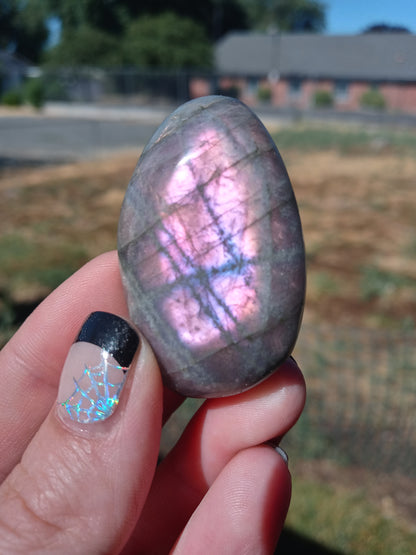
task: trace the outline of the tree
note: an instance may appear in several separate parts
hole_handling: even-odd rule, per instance
[[[194,40],[195,44],[189,42],[185,45],[189,50],[187,56],[179,40],[175,39],[174,46],[179,50],[176,56],[166,48],[167,58],[158,58],[162,65],[195,65],[197,60],[204,60],[204,65],[208,64],[210,57],[207,41],[217,39],[231,29],[247,29],[246,14],[238,0],[206,0],[199,2],[190,0],[146,0],[58,0],[0,0],[0,48],[9,48],[34,61],[38,61],[45,48],[49,34],[46,22],[54,18],[60,21],[61,29],[60,44],[45,55],[45,59],[51,62],[64,64],[113,65],[121,63],[123,53],[121,47],[126,30],[139,18],[147,16],[160,16],[158,35],[169,37],[163,29],[163,14],[169,11],[198,24],[200,29],[190,32],[189,23],[181,25],[180,32]],[[169,40],[173,39],[175,33],[172,28]],[[152,56],[148,52],[147,61]],[[142,52],[147,48],[143,45]]]
[[[313,0],[239,0],[247,11],[256,28],[264,30],[272,28],[276,28],[280,31],[287,32],[322,32],[325,28],[326,21],[325,16],[325,4],[319,1]]]
[[[119,41],[113,36],[101,30],[86,25],[82,25],[74,29],[65,30],[62,34],[61,40],[57,45],[45,53],[44,60],[47,64],[54,66],[99,66],[104,67],[122,65],[122,54]]]
[[[13,0],[0,0],[0,48],[4,49],[8,49],[34,62],[39,61],[43,49],[48,38],[48,31],[46,23],[46,14],[42,0],[29,0],[25,1]]]
[[[59,43],[45,54],[45,60],[49,65],[60,66],[86,66],[105,67],[126,65],[130,66],[171,68],[198,67],[207,67],[211,64],[212,54],[212,49],[202,26],[188,18],[183,18],[171,12],[157,15],[146,15],[130,22],[122,36],[118,37],[102,30],[83,24],[77,27],[64,29]]]
[[[124,60],[127,65],[146,67],[178,68],[201,67],[207,67],[211,65],[212,57],[212,49],[204,31],[203,27],[189,18],[182,17],[172,12],[166,12],[158,15],[145,15],[130,24],[127,29],[124,41]]]
[[[410,34],[411,32],[407,27],[401,26],[391,25],[383,23],[379,23],[371,25],[364,29],[363,34],[374,33],[401,33]]]
[[[3,49],[7,48],[14,38],[15,28],[15,21],[17,13],[16,5],[14,1],[1,0],[0,5],[0,48]]]
[[[173,2],[169,0],[118,0],[58,0],[45,0],[50,12],[61,20],[63,29],[73,29],[83,25],[94,27],[112,34],[121,35],[130,22],[144,15],[156,15],[171,11],[181,16],[192,19],[203,26],[209,38],[215,39],[232,29],[247,29],[246,13],[237,0],[206,0],[199,2],[192,0],[177,0]]]
[[[128,21],[140,14],[140,5],[143,3],[133,0],[44,0],[50,15],[59,18],[62,26],[63,32],[69,32],[81,28],[94,28],[113,35],[121,35]]]
[[[248,23],[246,11],[238,0],[206,0],[202,1],[188,0],[177,0],[174,2],[167,0],[146,0],[140,4],[143,8],[142,13],[159,14],[168,11],[172,11],[181,16],[190,18],[197,22],[204,27],[207,37],[212,40],[216,40],[231,30],[242,30],[248,28]]]

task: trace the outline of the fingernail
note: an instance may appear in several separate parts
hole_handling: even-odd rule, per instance
[[[95,422],[104,420],[113,414],[117,406],[132,362],[139,345],[139,337],[133,328],[123,319],[115,315],[105,312],[94,312],[86,320],[69,352],[63,368],[58,394],[58,410],[61,416],[82,424]]]
[[[289,457],[288,456],[286,452],[279,446],[274,446],[275,451],[281,456],[287,466],[288,466]]]
[[[288,466],[289,458],[287,454],[284,450],[285,449],[281,448],[278,442],[281,438],[275,438],[275,439],[268,441],[267,444],[268,445],[274,449],[276,453],[278,453],[282,458],[287,466]]]

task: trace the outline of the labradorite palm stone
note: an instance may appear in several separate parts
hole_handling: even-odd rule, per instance
[[[258,118],[245,105],[234,99],[218,96],[210,96],[188,102],[171,114],[155,133],[144,150],[129,184],[121,212],[118,235],[119,260],[131,318],[152,345],[160,364],[165,385],[185,395],[195,397],[219,397],[242,392],[267,377],[288,357],[296,340],[303,310],[305,287],[305,264],[303,238],[296,201],[284,164],[272,139]]]

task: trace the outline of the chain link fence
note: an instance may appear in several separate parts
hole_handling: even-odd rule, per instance
[[[308,395],[304,412],[295,427],[287,434],[282,443],[293,460],[326,459],[341,465],[359,467],[377,473],[398,473],[416,479],[416,331],[399,332],[314,326],[304,324],[294,354],[305,375]],[[162,445],[162,456],[169,450],[194,411],[200,406],[201,401],[190,399],[171,419],[164,431]]]
[[[191,94],[192,82],[203,79],[208,85],[207,93],[218,92],[214,75],[201,72],[197,73],[183,70],[167,71],[127,69],[107,70],[89,68],[76,68],[72,69],[43,70],[42,79],[45,85],[45,92],[46,100],[51,101],[114,104],[126,104],[145,105],[161,103],[172,104],[179,104],[189,100]]]
[[[304,325],[296,348],[295,357],[304,372],[307,384],[308,396],[305,409],[298,423],[284,440],[288,450],[300,459],[317,458],[331,459],[340,464],[359,466],[371,470],[383,472],[397,472],[416,479],[416,332],[397,332],[362,329],[349,329]]]
[[[144,106],[177,106],[195,97],[216,94],[237,97],[258,107],[265,113],[272,113],[291,121],[298,121],[302,118],[322,120],[356,121],[379,124],[392,124],[415,125],[416,119],[413,114],[382,111],[342,111],[328,108],[324,110],[311,107],[301,109],[291,106],[279,107],[273,106],[269,98],[265,100],[261,97],[261,88],[259,80],[248,75],[238,80],[233,80],[213,71],[195,70],[149,70],[133,68],[107,69],[78,67],[50,69],[42,68],[41,73],[46,102],[75,103],[87,103],[103,105]]]

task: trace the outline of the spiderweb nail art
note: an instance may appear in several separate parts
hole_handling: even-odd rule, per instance
[[[113,364],[109,360],[110,354],[104,350],[101,353],[101,362],[96,366],[91,366],[85,365],[83,373],[79,379],[74,378],[75,389],[71,396],[61,404],[69,414],[70,418],[81,423],[90,423],[106,419],[112,414],[119,401],[120,393],[125,382],[128,368]]]

